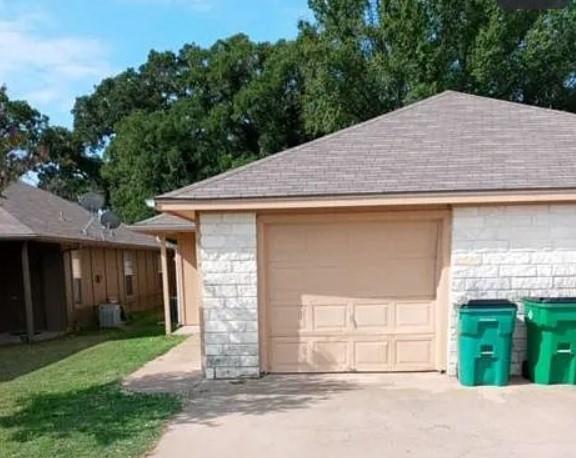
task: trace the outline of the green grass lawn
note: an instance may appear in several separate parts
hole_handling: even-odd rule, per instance
[[[0,348],[0,457],[125,457],[140,456],[152,446],[159,436],[166,420],[180,409],[180,402],[175,396],[163,395],[129,394],[120,389],[119,380],[182,341],[182,337],[165,337],[156,316],[145,315],[135,318],[133,323],[123,329],[98,332],[89,332],[43,343]]]

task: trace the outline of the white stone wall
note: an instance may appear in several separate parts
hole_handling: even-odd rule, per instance
[[[203,315],[204,331],[203,337],[205,374],[207,378],[230,378],[259,376],[258,310],[257,295],[257,249],[256,216],[252,213],[224,213],[220,214],[200,214],[199,256],[202,282]]]
[[[451,301],[452,306],[449,347],[449,374],[455,375],[457,367],[456,306],[475,298],[503,298],[513,300],[520,305],[520,298],[528,296],[576,296],[576,205],[555,204],[551,205],[532,205],[469,207],[455,208],[453,212]],[[525,358],[526,336],[523,321],[523,310],[520,306],[512,357],[512,374],[520,375],[522,362]]]

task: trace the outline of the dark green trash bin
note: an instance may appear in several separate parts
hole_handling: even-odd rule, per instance
[[[541,384],[576,384],[576,298],[527,298],[523,300],[525,307],[525,318],[527,330],[527,372],[531,381]]]
[[[490,385],[503,386],[508,384],[510,375],[512,341],[515,325],[517,306],[512,302],[505,300],[472,300],[462,306],[459,311],[459,368],[458,373],[461,384],[467,386]]]

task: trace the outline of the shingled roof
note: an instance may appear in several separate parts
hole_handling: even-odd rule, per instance
[[[78,204],[68,201],[48,192],[21,182],[17,182],[10,185],[2,194],[0,198],[0,239],[8,240],[33,238],[43,240],[79,242],[89,244],[115,244],[127,246],[160,248],[154,237],[135,233],[123,225],[111,232],[104,232],[98,222],[94,221],[88,226],[93,216]],[[82,230],[88,225],[86,231]]]
[[[139,232],[157,234],[167,232],[191,232],[195,231],[195,223],[189,220],[173,215],[165,213],[162,213],[152,217],[135,223],[129,227],[131,230]]]
[[[193,200],[381,195],[411,193],[565,189],[576,189],[576,115],[568,113],[450,91],[447,91],[417,103],[214,177],[160,196],[160,200],[184,199]]]

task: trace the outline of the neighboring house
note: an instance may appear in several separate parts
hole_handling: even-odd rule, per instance
[[[202,317],[204,368],[207,377],[256,376],[263,372],[418,371],[457,371],[455,308],[469,298],[507,298],[517,301],[524,296],[576,295],[576,115],[453,92],[445,92],[418,103],[157,198],[157,209],[196,221]],[[526,348],[522,314],[514,341],[513,372],[518,375]]]
[[[162,287],[160,267],[160,246],[154,237],[134,233],[123,225],[112,231],[104,230],[91,214],[76,204],[24,183],[18,182],[7,187],[0,199],[0,334],[16,336],[41,337],[42,332],[49,335],[96,322],[96,305],[110,301],[118,301],[129,311],[144,310],[160,306]]]

